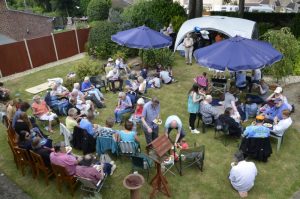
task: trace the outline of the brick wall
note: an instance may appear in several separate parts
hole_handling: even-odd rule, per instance
[[[19,11],[9,10],[6,6],[5,0],[0,0],[0,33],[1,33],[10,37],[16,40],[23,40],[24,38],[29,39],[40,37],[48,35],[52,32],[52,18],[33,14],[23,12]]]

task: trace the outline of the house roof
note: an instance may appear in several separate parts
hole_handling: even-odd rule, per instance
[[[290,3],[285,7],[289,8],[294,9],[296,5],[296,3],[291,3],[293,2]]]

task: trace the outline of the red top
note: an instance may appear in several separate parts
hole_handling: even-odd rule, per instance
[[[142,116],[143,108],[143,106],[142,105],[137,105],[136,110],[136,111],[135,115],[138,116]]]

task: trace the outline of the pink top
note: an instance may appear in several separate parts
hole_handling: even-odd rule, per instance
[[[32,107],[34,111],[34,115],[35,114],[38,116],[42,116],[44,114],[48,113],[49,111],[45,101],[41,101],[40,105],[39,103],[38,105],[35,101],[32,105]]]
[[[75,175],[76,171],[77,160],[76,159],[73,155],[65,153],[57,152],[59,153],[53,152],[50,155],[50,160],[52,164],[58,165],[64,167],[69,175]]]
[[[100,179],[102,179],[101,173],[97,171],[94,167],[80,166],[76,166],[76,175],[82,177],[87,178],[93,181],[94,184],[97,184]]]

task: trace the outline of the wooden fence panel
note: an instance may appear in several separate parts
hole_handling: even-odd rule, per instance
[[[79,29],[77,30],[78,40],[80,51],[81,53],[87,51],[87,49],[85,49],[85,44],[87,43],[90,29]]]
[[[78,54],[78,50],[77,45],[75,31],[73,30],[71,31],[66,32],[55,34],[54,33],[55,42],[59,60],[62,59]]]

